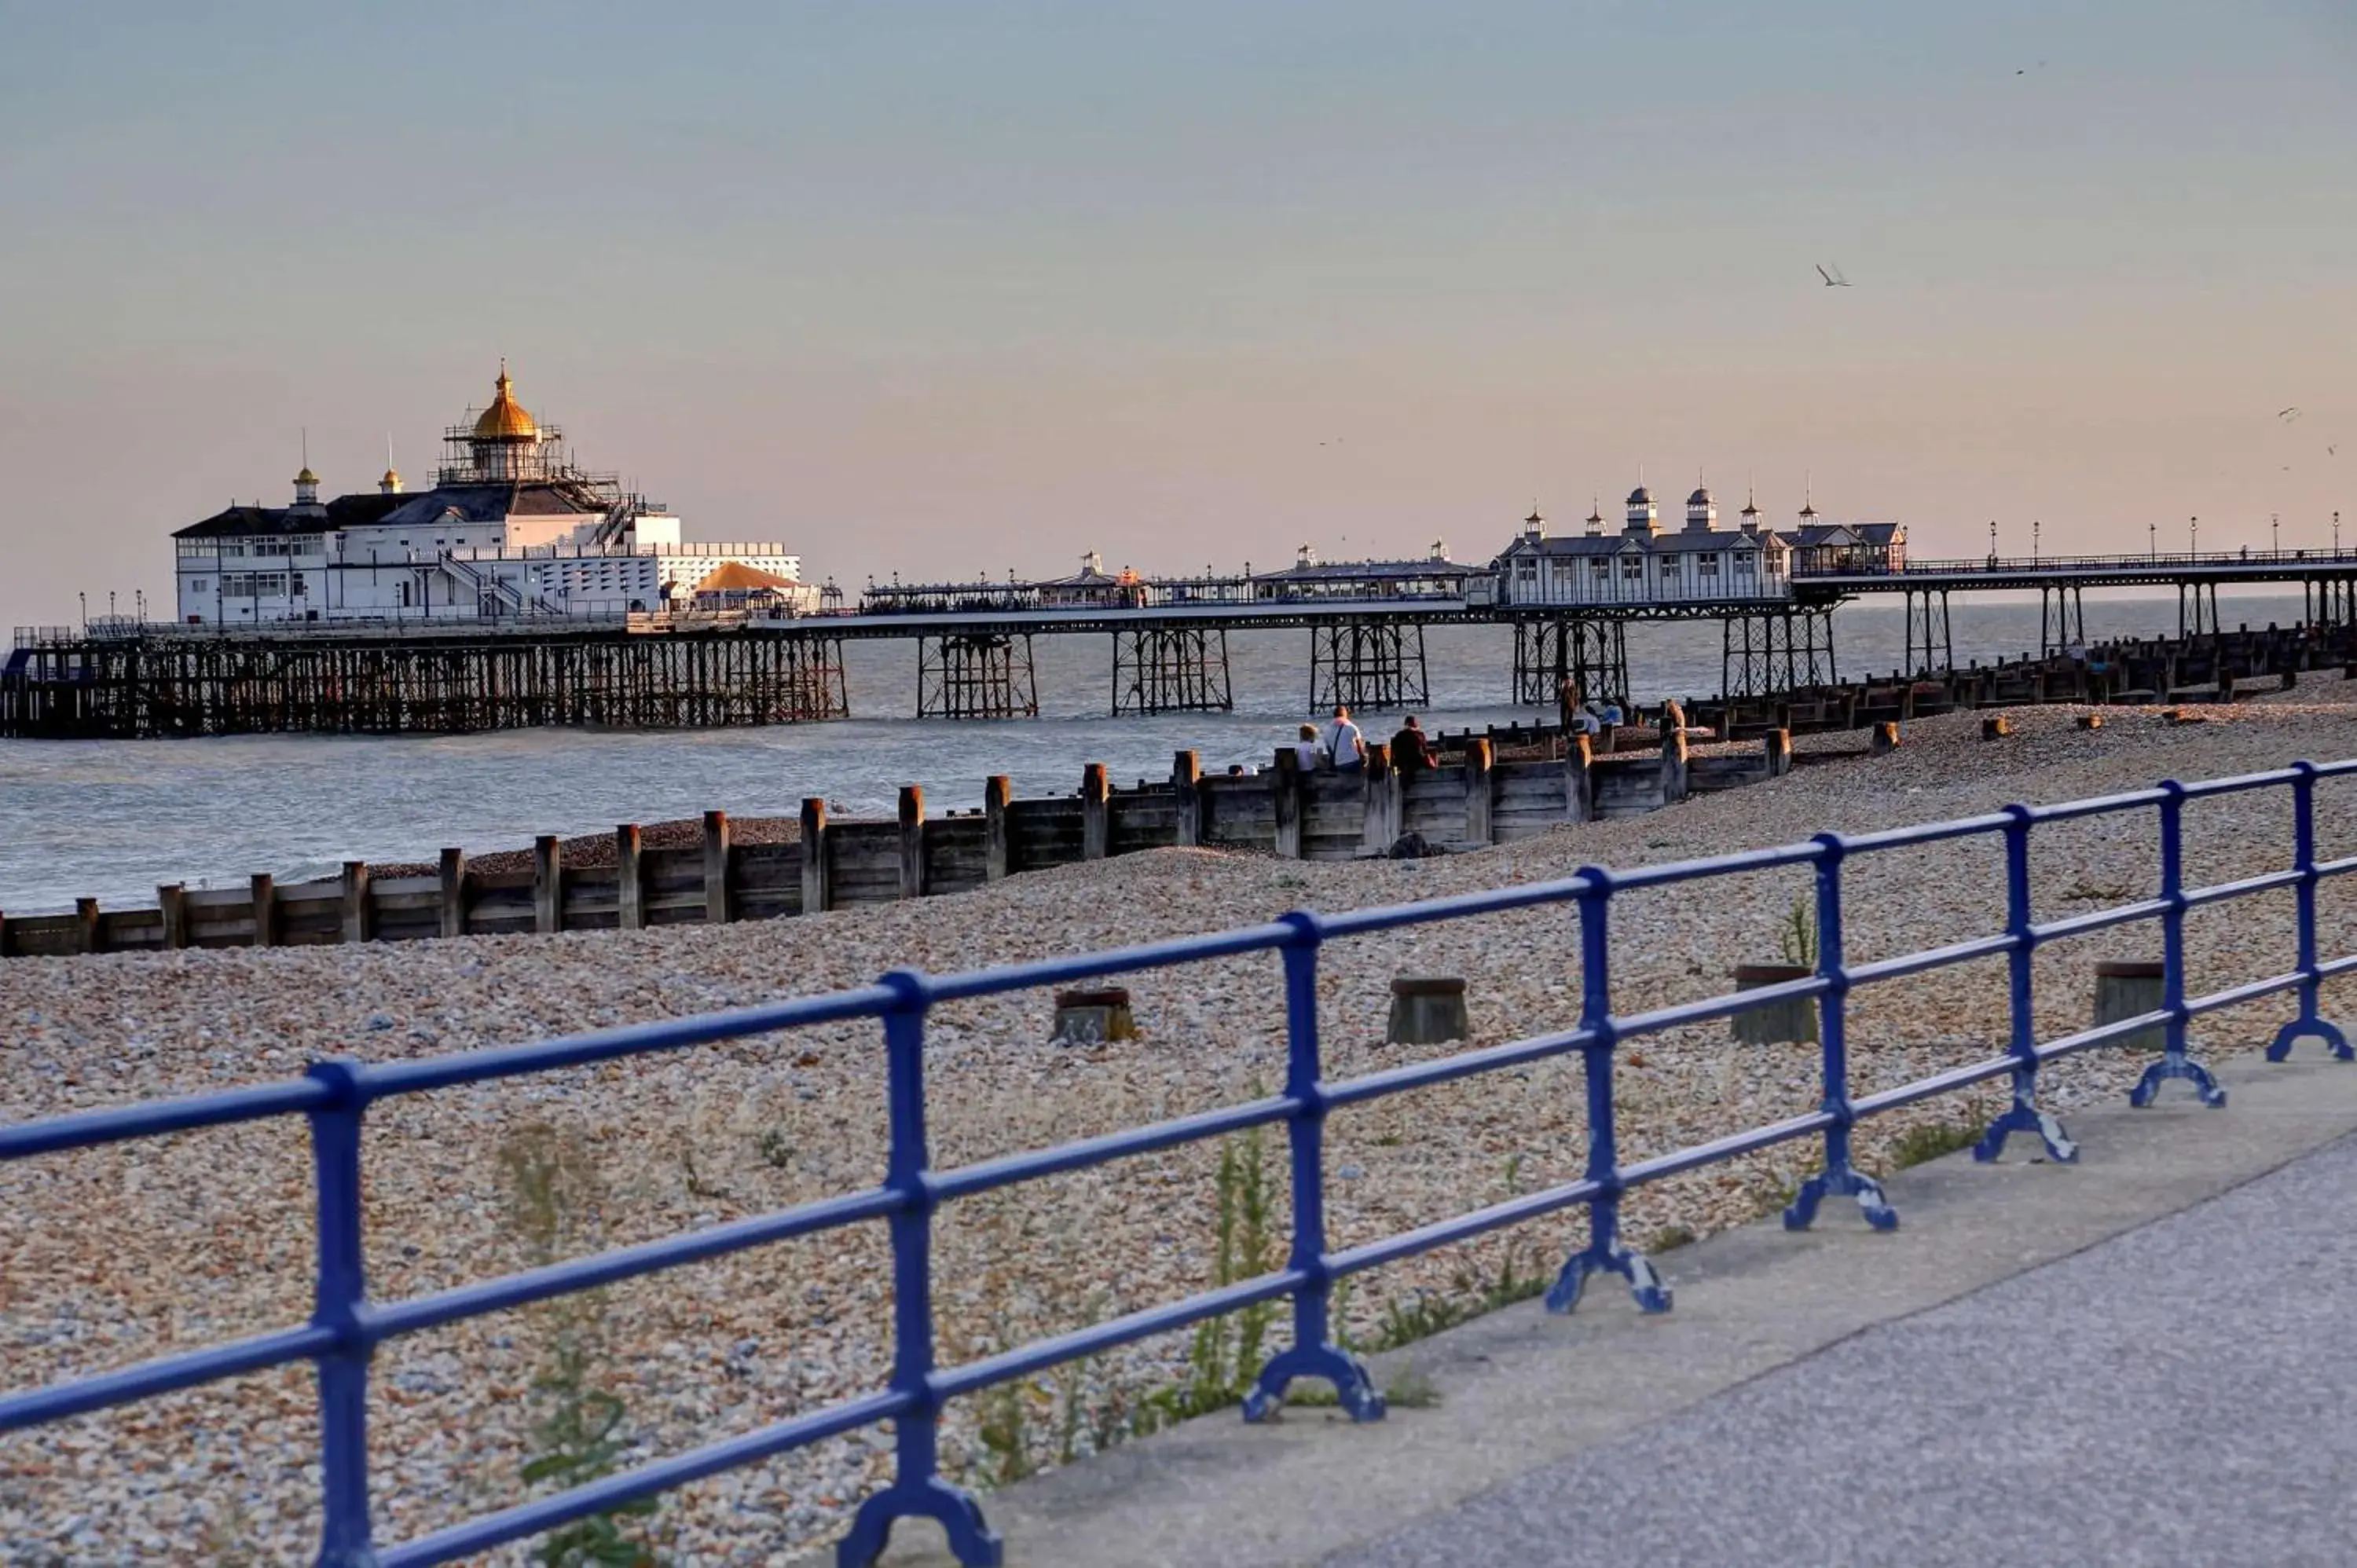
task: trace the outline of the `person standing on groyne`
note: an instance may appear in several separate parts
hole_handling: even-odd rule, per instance
[[[1333,711],[1333,719],[1322,736],[1325,749],[1331,757],[1337,771],[1350,773],[1361,771],[1364,767],[1365,752],[1363,736],[1358,727],[1351,720],[1349,706],[1338,704]]]

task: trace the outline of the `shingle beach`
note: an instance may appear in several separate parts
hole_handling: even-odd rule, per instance
[[[845,987],[904,965],[947,972],[1229,927],[1298,907],[1334,910],[1785,843],[1823,829],[1857,831],[2357,754],[2356,689],[2314,675],[2301,689],[2169,725],[2153,710],[2113,709],[2089,732],[2065,709],[2014,710],[2010,738],[1985,743],[1972,713],[1909,725],[1902,746],[1640,817],[1425,862],[1300,863],[1169,849],[1016,877],[973,894],[734,926],[319,948],[11,960],[0,968],[0,1122],[296,1075],[313,1057],[414,1058]],[[873,1025],[803,1031],[379,1105],[365,1148],[371,1294],[391,1301],[525,1267],[500,1156],[541,1123],[587,1154],[596,1197],[569,1230],[574,1251],[623,1245],[874,1185],[884,1165],[880,1047]],[[299,1119],[0,1165],[0,1345],[11,1392],[304,1320],[311,1310],[311,1168]],[[0,1439],[0,1561],[11,1564],[300,1562],[317,1548],[314,1378],[301,1366]],[[881,1227],[872,1224],[620,1285],[605,1293],[597,1380],[622,1400],[637,1457],[670,1454],[875,1390],[888,1375],[888,1285]],[[1209,1107],[1281,1086],[1286,1063],[1274,959],[1261,957],[1129,977],[1142,1038],[1098,1047],[1049,1046],[1049,997],[1037,993],[940,1008],[929,1026],[932,1157],[943,1168]],[[936,1295],[943,1363],[1202,1289],[1212,1268],[1216,1145],[1206,1144],[951,1204],[936,1219]],[[1344,1247],[1577,1176],[1584,1158],[1581,1072],[1575,1058],[1338,1112],[1328,1131],[1331,1241]],[[371,1444],[382,1543],[521,1499],[544,1324],[525,1311],[386,1344],[373,1364]],[[1403,972],[1466,976],[1476,1046],[1572,1026],[1579,1004],[1572,914],[1566,906],[1329,944],[1320,961],[1327,1073],[1337,1079],[1448,1049],[1382,1044],[1390,978]],[[781,1563],[833,1532],[889,1471],[888,1435],[876,1428],[670,1495],[647,1528],[679,1563]],[[1735,1045],[1722,1026],[1631,1042],[1619,1074],[1624,1163],[1814,1108],[1816,1048]],[[1776,925],[1806,878],[1785,871],[1623,897],[1613,905],[1615,999],[1622,1011],[1719,993],[1737,962],[1777,961]],[[1888,956],[2001,929],[2004,885],[1996,842],[1986,839],[1859,857],[1846,868],[1850,958]],[[2001,961],[1858,991],[1850,1015],[1857,1093],[1995,1054],[2005,1043]],[[2152,813],[2040,828],[2032,844],[2041,919],[2146,896],[2155,875]],[[1750,1219],[1816,1163],[1802,1142],[1632,1194],[1623,1221],[1633,1242]],[[1353,1286],[1350,1316],[1370,1336],[1388,1305],[1494,1275],[1506,1249],[1549,1271],[1583,1228],[1571,1214],[1383,1271]],[[2190,990],[2201,993],[2290,967],[2292,893],[2282,890],[2189,918]],[[2281,790],[2188,807],[2188,878],[2221,882],[2290,863],[2290,800]],[[2036,959],[2041,1038],[2085,1026],[2095,959],[2158,956],[2158,930],[2140,925],[2050,945]],[[1184,1372],[1182,1337],[1135,1346],[1081,1374],[1083,1409],[1131,1404]],[[2074,1058],[2044,1076],[2054,1109],[2120,1094],[2148,1058],[2114,1051]],[[1859,1129],[1870,1167],[1908,1128],[1987,1114],[1996,1090],[1916,1105]],[[2262,1044],[2292,1007],[2282,996],[2197,1024],[2199,1051]],[[2318,790],[2319,854],[2357,851],[2357,786],[2335,780]],[[2319,893],[2325,955],[2357,947],[2357,897],[2338,882]],[[979,1468],[972,1401],[947,1412],[944,1462]],[[1059,1447],[1048,1379],[1028,1434],[1040,1461]],[[1598,1286],[1582,1312],[1629,1311],[1624,1294]],[[1269,1160],[1284,1220],[1281,1133]]]

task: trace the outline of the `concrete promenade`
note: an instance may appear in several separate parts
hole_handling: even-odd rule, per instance
[[[2310,1040],[2298,1062],[2273,1068],[2248,1055],[2222,1063],[2231,1107],[2208,1112],[2171,1087],[2156,1109],[2097,1108],[2070,1119],[2084,1151],[2077,1167],[1954,1156],[1900,1174],[1889,1186],[1904,1228],[1878,1237],[1832,1204],[1813,1233],[1791,1236],[1770,1220],[1668,1255],[1675,1313],[1641,1319],[1608,1282],[1566,1320],[1525,1305],[1378,1359],[1379,1380],[1405,1357],[1439,1390],[1440,1403],[1360,1429],[1321,1410],[1254,1429],[1228,1415],[1201,1421],[985,1499],[1012,1564],[1393,1567],[1429,1564],[1979,1564],[1996,1561],[2119,1564],[2325,1564],[2357,1559],[2357,1069],[2324,1062]],[[909,1525],[887,1563],[946,1565],[935,1530]]]

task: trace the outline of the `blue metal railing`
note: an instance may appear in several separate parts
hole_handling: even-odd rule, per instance
[[[1002,1550],[973,1496],[939,1475],[936,1423],[947,1400],[1257,1303],[1291,1298],[1294,1341],[1261,1369],[1243,1413],[1263,1418],[1298,1378],[1328,1380],[1355,1420],[1380,1419],[1383,1400],[1329,1326],[1329,1291],[1339,1278],[1578,1205],[1589,1210],[1587,1243],[1564,1264],[1545,1304],[1568,1312],[1594,1273],[1619,1274],[1645,1311],[1668,1311],[1671,1291],[1619,1234],[1619,1202],[1628,1189],[1799,1138],[1822,1133],[1824,1160],[1783,1215],[1789,1229],[1807,1228],[1826,1197],[1852,1197],[1876,1230],[1899,1223],[1878,1182],[1852,1165],[1850,1130],[1862,1118],[2009,1075],[2012,1106],[1988,1127],[1975,1156],[1994,1160],[2013,1133],[2035,1133],[2057,1161],[2079,1152],[2035,1094],[2042,1063],[2160,1026],[2166,1047],[2131,1095],[2142,1106],[2170,1079],[2190,1081],[2209,1105],[2226,1097],[2186,1047],[2190,1018],[2291,990],[2299,1006],[2266,1053],[2280,1061],[2301,1036],[2317,1036],[2343,1061],[2357,1054],[2318,1009],[2320,981],[2357,968],[2357,955],[2319,959],[2315,891],[2321,879],[2357,871],[2357,857],[2317,860],[2313,791],[2319,778],[2357,774],[2350,759],[2044,807],[2011,806],[1987,815],[1615,873],[1593,867],[1559,881],[1328,916],[1298,911],[1262,926],[948,977],[899,971],[860,990],[509,1047],[396,1063],[317,1062],[298,1080],[0,1127],[0,1161],[299,1113],[310,1122],[317,1197],[316,1303],[308,1324],[0,1398],[0,1432],[14,1431],[301,1359],[315,1362],[320,1395],[324,1568],[401,1568],[449,1562],[858,1427],[895,1423],[897,1478],[862,1505],[838,1554],[843,1564],[872,1563],[899,1518],[938,1519],[962,1563],[996,1564]],[[894,1289],[893,1372],[884,1390],[384,1548],[373,1544],[365,1415],[371,1356],[386,1339],[798,1236],[880,1219],[889,1227]],[[723,1225],[400,1301],[370,1302],[362,1249],[361,1122],[377,1101],[862,1017],[882,1023],[890,1147],[881,1186]],[[942,1203],[1022,1182],[1281,1122],[1289,1133],[1293,1203],[1290,1256],[1277,1271],[947,1369],[935,1363],[931,1219]],[[937,1004],[1268,950],[1283,963],[1289,1058],[1283,1093],[1097,1137],[939,1171],[931,1167],[926,1137],[925,1015]],[[1582,1177],[1379,1240],[1329,1251],[1324,1219],[1323,1121],[1331,1110],[1572,1052],[1583,1058],[1588,1139]],[[1577,914],[1583,1004],[1577,1027],[1327,1083],[1322,1075],[1316,984],[1320,947],[1331,940],[1566,902]],[[1614,1093],[1616,1048],[1625,1040],[1804,998],[1819,1007],[1824,1091],[1817,1111],[1623,1166],[1617,1158]],[[1818,961],[1810,977],[1624,1016],[1612,1011],[1609,924],[1615,897],[1631,891],[1803,865],[1813,870]],[[1849,1093],[1846,1003],[1854,988],[2000,955],[2008,961],[2009,1039],[2004,1054],[1858,1099]],[[1844,950],[1844,867],[1861,854],[1990,835],[2005,849],[2007,918],[2003,932],[1853,966]],[[2031,957],[2043,943],[2147,919],[2161,924],[2165,971],[2162,1008],[2043,1043],[2035,1038]],[[2037,824],[2150,811],[2159,823],[2159,882],[2154,897],[2068,918],[2033,921],[2029,839]],[[2285,888],[2297,894],[2298,961],[2294,970],[2200,996],[2186,995],[2183,927],[2190,908]],[[2293,800],[2292,866],[2201,888],[2183,886],[2183,808],[2188,800],[2280,789]]]

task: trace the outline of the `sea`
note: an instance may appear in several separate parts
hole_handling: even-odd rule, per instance
[[[834,815],[891,815],[902,784],[921,784],[930,813],[979,807],[988,776],[1009,774],[1019,797],[1076,791],[1086,762],[1103,762],[1115,783],[1168,779],[1176,751],[1197,749],[1206,771],[1265,763],[1309,714],[1308,631],[1231,633],[1232,713],[1111,718],[1111,639],[1099,634],[1036,639],[1039,718],[990,722],[917,720],[914,643],[854,642],[845,655],[852,719],[776,727],[646,734],[549,729],[441,737],[258,736],[124,742],[0,741],[0,915],[51,914],[93,896],[106,908],[153,903],[158,883],[238,887],[257,871],[288,882],[331,875],[341,861],[430,862],[446,844],[478,853],[525,847],[537,833],[572,835],[724,810],[736,816],[793,816],[804,797],[824,797]],[[1510,703],[1511,634],[1504,627],[1433,628],[1426,638],[1429,701],[1419,711],[1428,732],[1548,717]],[[1720,690],[1720,627],[1706,623],[1632,625],[1627,636],[1633,696],[1642,703]],[[1957,597],[1951,620],[1956,660],[2017,657],[2039,646],[2039,603]],[[1835,656],[1845,679],[1893,671],[1901,663],[1905,619],[1898,604],[1847,605],[1835,615]],[[2176,597],[2088,596],[2088,639],[2174,634]],[[2298,596],[2221,595],[2225,624],[2292,623],[2302,614]],[[1389,733],[1395,714],[1361,714],[1371,736]]]

